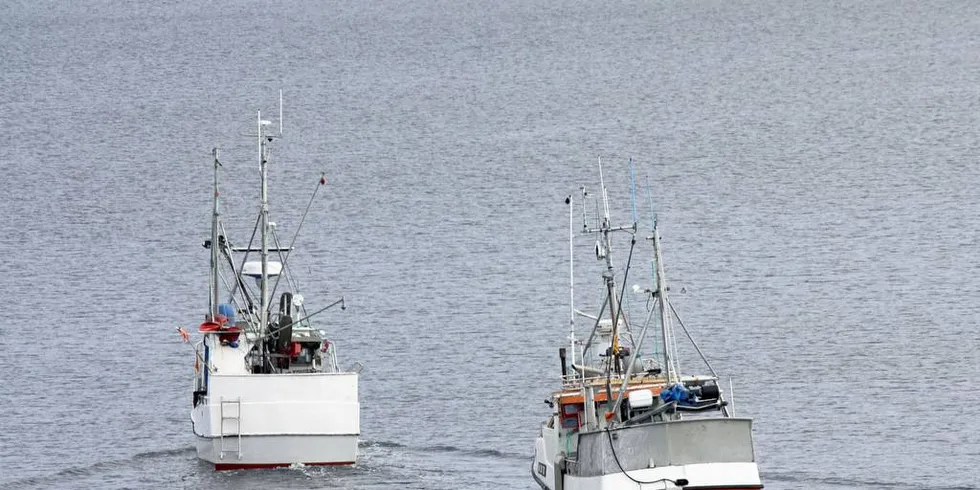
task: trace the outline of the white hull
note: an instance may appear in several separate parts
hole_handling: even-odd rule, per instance
[[[758,475],[757,463],[707,463],[689,465],[660,467],[629,471],[629,477],[621,472],[613,474],[584,478],[568,475],[564,476],[562,490],[611,490],[627,488],[645,490],[684,488],[691,489],[705,488],[720,489],[761,489],[762,485]],[[554,481],[546,481],[535,473],[535,479],[543,489],[555,490]],[[679,487],[662,479],[676,480],[685,478],[689,482],[685,487]],[[636,480],[649,483],[637,484],[631,477]]]
[[[348,465],[356,462],[360,430],[357,394],[357,373],[311,373],[307,374],[263,374],[211,375],[208,381],[209,391],[191,411],[192,430],[195,436],[198,457],[215,465],[216,469],[268,468],[295,464],[318,465]]]
[[[750,490],[763,488],[751,445],[751,421],[747,419],[717,418],[713,419],[693,419],[635,426],[606,432],[602,431],[577,435],[578,445],[576,454],[582,461],[562,462],[564,443],[558,438],[559,432],[545,423],[536,441],[531,472],[536,482],[545,490],[608,490],[625,488],[647,490],[682,488],[673,481],[688,480],[685,489]]]
[[[358,435],[281,435],[279,436],[241,436],[241,457],[239,457],[237,437],[213,438],[196,437],[196,447],[198,457],[215,465],[215,469],[222,470],[283,467],[295,464],[316,465],[348,465],[356,463],[358,447]]]

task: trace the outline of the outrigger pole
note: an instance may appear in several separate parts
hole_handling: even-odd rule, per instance
[[[313,203],[318,191],[321,186],[325,185],[326,181],[325,174],[322,174],[313,192],[306,208],[303,214],[288,246],[285,250],[285,254],[282,253],[281,248],[279,253],[283,268],[283,274],[277,277],[273,286],[272,295],[274,298],[279,282],[285,274],[287,262],[299,233],[302,228],[308,213]],[[288,279],[286,284],[292,284]]]

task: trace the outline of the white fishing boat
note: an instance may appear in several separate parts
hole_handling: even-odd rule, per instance
[[[339,369],[336,346],[314,322],[320,313],[335,306],[345,307],[342,297],[309,314],[288,265],[295,234],[289,246],[283,246],[270,215],[267,197],[268,146],[282,135],[281,93],[279,133],[266,133],[268,123],[258,114],[257,133],[260,162],[260,204],[256,227],[246,245],[238,247],[226,231],[219,210],[219,163],[217,150],[213,151],[214,195],[211,237],[204,244],[210,252],[209,300],[204,322],[198,327],[202,339],[195,344],[195,373],[191,417],[198,457],[213,464],[216,470],[266,468],[296,465],[351,465],[357,460],[360,429],[358,391],[359,364],[346,371]],[[306,216],[305,211],[297,227],[297,234]],[[181,328],[185,341],[191,335]],[[316,190],[326,182],[321,176]]]
[[[615,227],[611,225],[608,199],[599,162],[600,195],[593,197],[583,188],[581,231],[595,238],[595,257],[601,262],[602,300],[597,313],[581,312],[574,307],[574,270],[570,263],[571,291],[569,346],[560,348],[561,386],[547,401],[554,413],[543,423],[535,443],[531,473],[538,485],[547,490],[654,489],[680,488],[705,490],[756,489],[763,488],[754,454],[751,419],[735,417],[734,406],[720,389],[718,377],[670,304],[655,214],[650,237],[638,236],[635,188],[633,183],[633,224]],[[682,375],[677,353],[674,320],[682,327],[709,372],[698,375]],[[631,290],[646,320],[634,323],[624,302],[626,280],[653,276],[650,287],[633,286]],[[635,248],[645,238],[652,245],[651,272],[630,274]],[[611,238],[615,231],[630,237],[628,260],[620,272],[614,268]],[[582,341],[575,334],[575,318],[586,318],[592,329]],[[570,254],[574,257],[574,201],[569,195]],[[636,176],[630,161],[632,182]]]

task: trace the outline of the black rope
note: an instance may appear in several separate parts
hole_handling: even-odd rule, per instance
[[[604,430],[607,434],[611,450],[618,467],[623,474],[633,482],[641,485],[646,484],[652,484],[666,481],[680,487],[687,485],[687,480],[685,479],[672,480],[668,478],[662,478],[650,481],[644,481],[638,480],[631,476],[623,467],[616,453],[611,433],[608,427]]]

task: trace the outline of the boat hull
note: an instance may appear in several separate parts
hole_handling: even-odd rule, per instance
[[[315,465],[350,465],[356,462],[360,429],[356,373],[312,373],[308,374],[216,374],[209,377],[207,395],[198,397],[190,418],[199,458],[214,464],[216,469],[271,468],[296,464]]]
[[[267,436],[244,436],[240,437],[242,451],[238,451],[239,437],[212,438],[196,437],[197,457],[212,464],[217,470],[260,469],[268,468],[287,467],[295,464],[312,465],[351,465],[356,462],[358,449],[358,435],[289,435]]]
[[[758,466],[754,463],[708,463],[694,465],[672,466],[632,471],[628,475],[620,473],[585,478],[566,475],[563,484],[563,490],[607,490],[627,488],[635,488],[646,490],[680,488],[689,489],[735,490],[759,489],[763,488],[758,476]],[[687,479],[690,483],[682,488],[662,479],[675,480],[679,478]],[[637,485],[636,481],[645,482]]]
[[[713,490],[754,490],[763,488],[756,463],[708,463],[702,464],[670,466],[629,471],[629,476],[621,472],[591,477],[581,477],[570,475],[561,475],[561,482],[557,482],[550,478],[542,477],[535,466],[532,470],[532,475],[540,487],[545,490],[613,490],[625,488],[644,490],[671,489],[675,488]],[[689,480],[689,484],[683,487],[679,487],[663,479],[675,480],[681,478]]]
[[[562,449],[567,442],[560,440],[555,429],[545,425],[536,441],[531,473],[537,483],[546,490],[601,490],[627,488],[637,488],[646,490],[680,488],[671,482],[683,479],[688,481],[684,489],[722,490],[763,488],[751,442],[751,420],[730,418],[680,420],[663,423],[646,424],[611,430],[569,435],[577,440],[576,460],[564,461]]]

